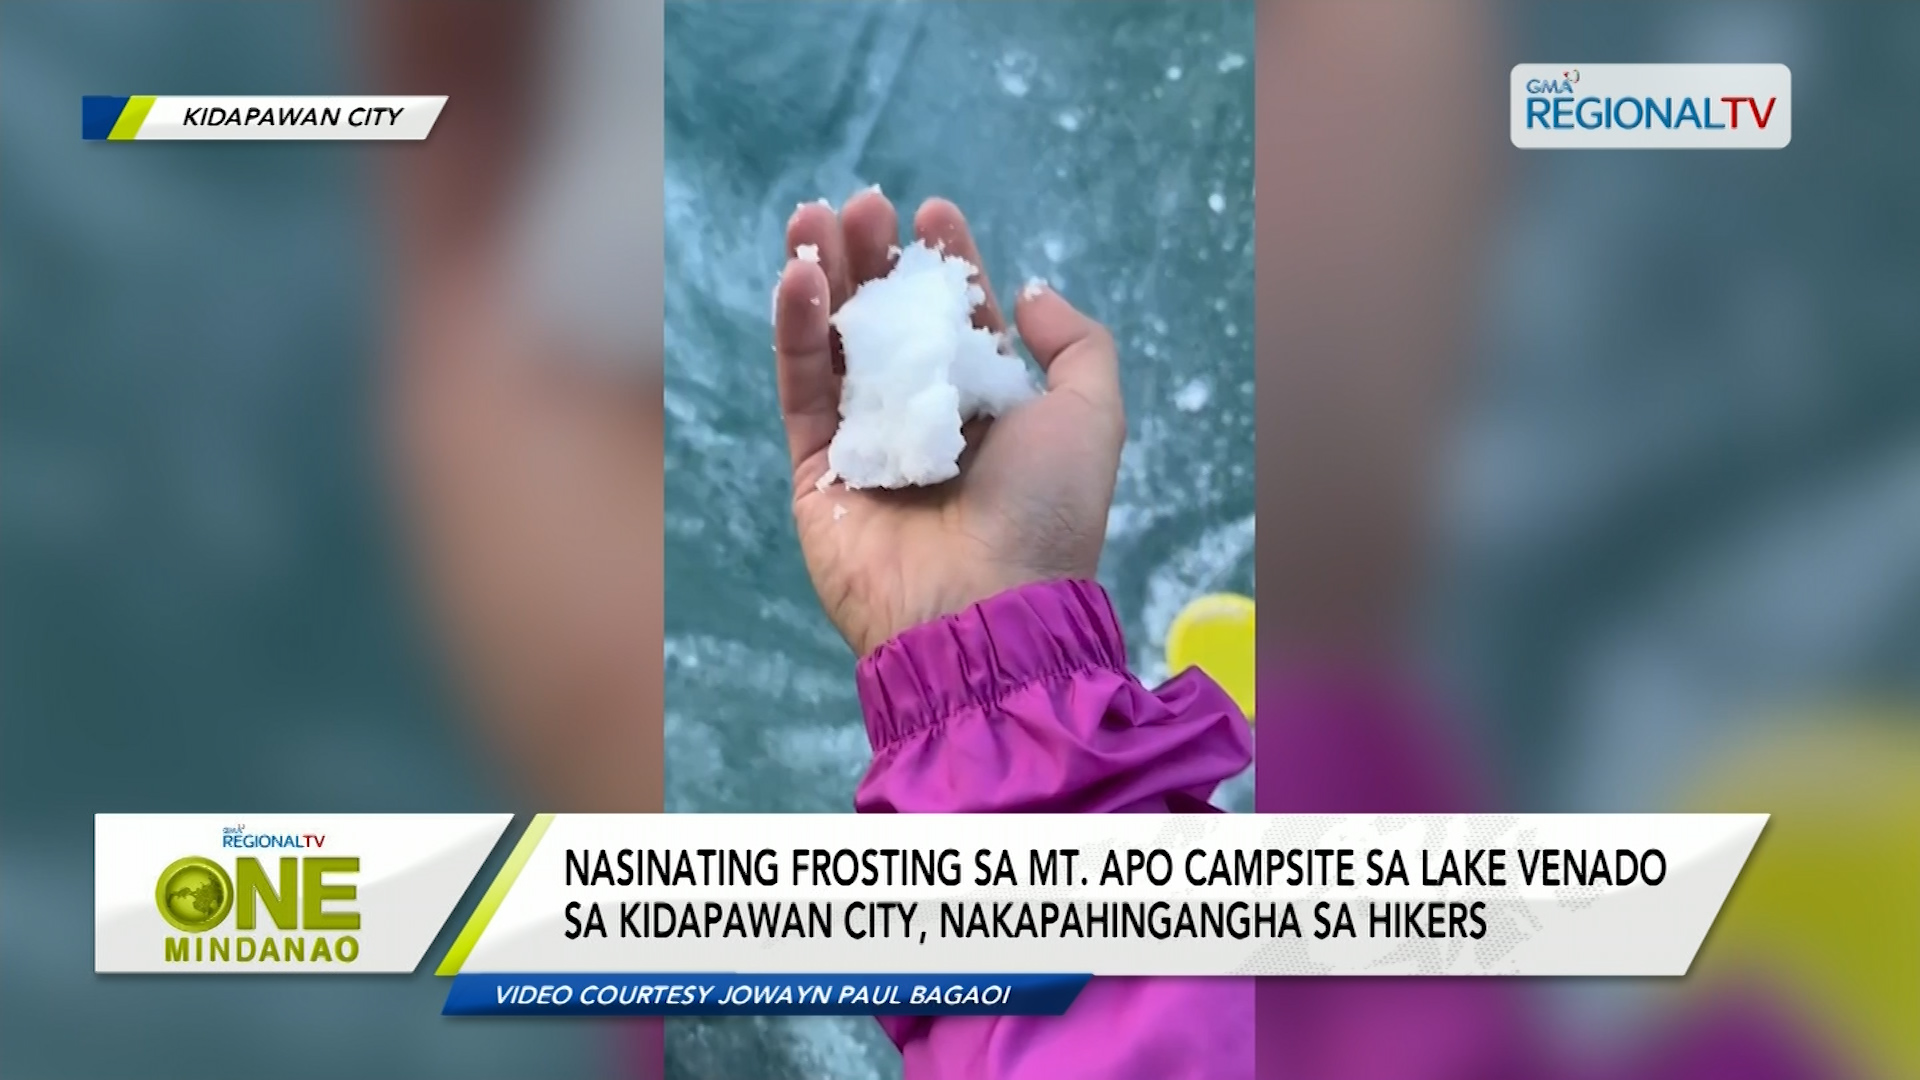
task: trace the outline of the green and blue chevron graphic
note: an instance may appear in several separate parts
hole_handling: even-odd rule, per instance
[[[134,140],[155,100],[155,96],[106,96],[88,95],[82,97],[82,135],[84,140],[106,140],[119,141]]]

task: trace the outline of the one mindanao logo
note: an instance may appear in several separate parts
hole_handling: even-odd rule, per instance
[[[172,863],[161,873],[156,890],[156,903],[163,918],[177,929],[192,933],[199,933],[217,926],[227,915],[233,904],[233,883],[227,871],[213,860],[198,856],[188,856]]]
[[[1512,69],[1510,111],[1512,144],[1524,148],[1778,149],[1791,140],[1791,72],[1782,64],[1657,65],[1653,64],[1568,65],[1521,64]]]
[[[280,856],[272,873],[258,856],[235,857],[231,869],[214,858],[191,854],[169,863],[155,882],[155,903],[164,922],[181,934],[164,937],[165,962],[184,965],[214,962],[247,962],[265,964],[351,964],[359,956],[359,942],[350,932],[361,930],[360,914],[351,907],[359,892],[352,879],[360,870],[357,856]],[[222,829],[222,848],[318,849],[324,847],[324,834],[260,834],[247,832],[242,825]],[[212,933],[225,928],[231,915],[230,932]]]

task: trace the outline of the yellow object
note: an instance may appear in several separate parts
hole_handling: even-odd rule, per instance
[[[1716,771],[1693,810],[1769,812],[1769,822],[1707,937],[1686,982],[1695,986],[1759,978],[1793,998],[1870,1077],[1920,1077],[1920,877],[1920,727],[1909,718],[1837,716],[1795,726],[1793,738],[1770,741]]]
[[[1190,667],[1199,667],[1231,696],[1251,724],[1254,718],[1255,676],[1255,605],[1253,599],[1237,594],[1220,593],[1203,596],[1189,603],[1174,619],[1167,634],[1166,658],[1169,671],[1174,675]]]

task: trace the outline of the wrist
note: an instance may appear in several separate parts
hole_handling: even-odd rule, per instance
[[[872,747],[877,751],[960,710],[996,701],[1010,690],[1043,679],[1095,668],[1126,673],[1126,650],[1118,619],[1103,588],[1091,580],[1052,578],[1015,586],[948,614],[904,630],[861,659],[856,669],[856,681]]]
[[[985,576],[969,582],[954,582],[934,594],[918,598],[895,612],[884,625],[874,627],[855,648],[858,658],[865,659],[890,642],[917,629],[960,615],[989,600],[1027,587],[1074,580],[1073,575],[1051,574],[1035,571],[1019,571]]]

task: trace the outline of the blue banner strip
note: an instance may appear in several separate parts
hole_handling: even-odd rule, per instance
[[[1062,1015],[1092,976],[1083,974],[966,974],[962,975],[673,973],[669,974],[461,974],[454,977],[442,1015],[479,1016],[522,1015],[581,1016],[866,1015]]]
[[[106,140],[114,127],[129,100],[128,96],[113,96],[83,95],[82,100],[82,140]]]

